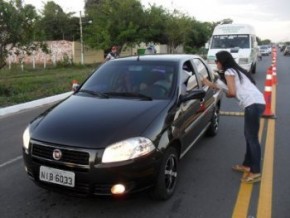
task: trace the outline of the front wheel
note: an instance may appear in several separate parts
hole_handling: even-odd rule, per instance
[[[255,74],[256,72],[256,64],[253,64],[251,68],[251,74]]]
[[[220,113],[219,108],[217,105],[215,108],[212,116],[210,125],[207,130],[206,134],[209,136],[213,136],[217,135],[217,134],[219,127],[219,121]]]
[[[165,151],[164,155],[160,168],[160,169],[156,182],[155,186],[152,191],[150,196],[154,199],[159,200],[166,200],[170,198],[173,194],[176,186],[177,181],[178,161],[178,156],[177,151],[174,147],[170,147]]]

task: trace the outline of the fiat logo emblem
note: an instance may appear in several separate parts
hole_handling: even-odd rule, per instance
[[[61,150],[57,149],[54,149],[53,152],[53,159],[56,160],[60,160],[62,156],[62,154]]]

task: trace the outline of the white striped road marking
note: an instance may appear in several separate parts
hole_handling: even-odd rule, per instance
[[[0,164],[0,168],[2,168],[17,161],[23,158],[21,157],[23,156],[19,156],[6,162],[2,164]]]

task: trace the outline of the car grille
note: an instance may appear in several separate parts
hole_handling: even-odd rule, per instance
[[[64,148],[56,147],[52,146],[48,146],[42,145],[35,143],[33,143],[32,146],[32,155],[33,157],[37,157],[43,159],[54,160],[52,155],[55,148],[61,150],[62,154],[62,156],[60,160],[58,161],[61,162],[70,163],[82,165],[89,165],[89,153],[82,151],[71,150]]]

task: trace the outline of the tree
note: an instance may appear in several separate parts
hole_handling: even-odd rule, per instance
[[[219,20],[219,24],[232,24],[233,22],[233,20],[229,18],[225,18],[227,19],[224,19],[220,21]]]
[[[194,53],[199,52],[199,49],[202,48],[209,39],[212,33],[212,24],[207,22],[200,22],[193,19],[191,23],[190,29],[188,35],[187,40],[185,43],[185,51],[188,53]]]
[[[5,2],[4,0],[0,0],[0,69],[5,66],[5,60],[7,56],[10,49],[14,47],[19,48],[28,52],[35,48],[37,46],[33,42],[34,35],[35,23],[38,17],[35,8],[31,5],[27,5],[23,6],[21,0],[12,0],[9,2]]]
[[[85,0],[85,9],[87,10],[92,7],[96,6],[101,3],[102,0]]]
[[[267,45],[271,44],[271,40],[269,39],[266,39],[262,40],[259,42],[263,45]]]
[[[257,39],[258,46],[259,45],[261,44],[261,38],[259,37],[255,38]]]
[[[176,10],[172,14],[168,13],[166,21],[167,26],[166,27],[166,34],[168,38],[168,42],[167,43],[169,46],[170,53],[173,52],[173,49],[180,45],[185,45],[186,42],[188,38],[188,35],[191,29],[191,20],[192,19],[187,16]]]
[[[168,17],[167,11],[162,7],[161,6],[157,7],[156,5],[152,5],[151,7],[144,11],[144,19],[142,25],[143,33],[142,33],[144,40],[145,43],[153,42],[157,43],[166,44],[168,41],[168,37],[166,33],[166,30],[167,26],[166,21]]]
[[[141,42],[143,38],[142,34],[145,31],[142,29],[142,25],[144,18],[144,12],[141,3],[137,0],[103,0],[98,4],[85,10],[87,15],[88,15],[88,19],[92,20],[92,24],[85,27],[86,32],[87,30],[91,34],[84,34],[84,41],[92,47],[97,48],[107,49],[113,45],[117,45],[122,48],[126,45],[130,46]]]
[[[38,23],[38,31],[37,36],[39,40],[72,40],[74,34],[71,33],[76,32],[76,28],[78,28],[78,20],[75,20],[71,19],[73,13],[65,13],[62,8],[58,5],[51,1],[49,1],[44,5],[44,9],[42,13],[42,17]]]

